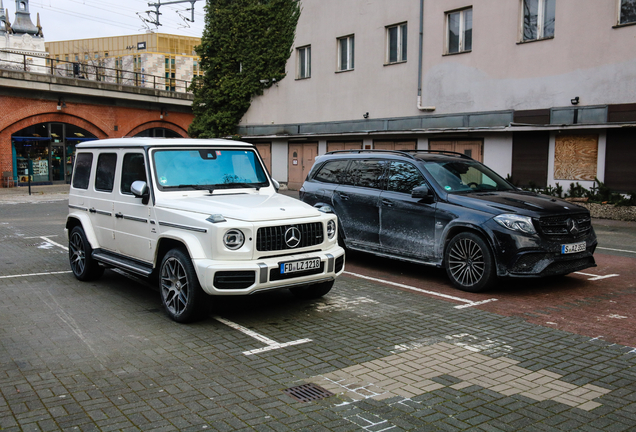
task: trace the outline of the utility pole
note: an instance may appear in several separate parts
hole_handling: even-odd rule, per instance
[[[161,6],[175,4],[188,3],[192,4],[190,9],[191,13],[191,19],[184,17],[185,21],[194,22],[194,5],[198,0],[175,0],[162,3],[160,0],[156,3],[148,3],[148,7],[154,7],[156,11],[150,10],[146,11],[146,12],[150,18],[150,14],[154,15],[154,19],[152,18],[147,19],[142,17],[142,20],[153,25],[158,26],[162,25],[160,22],[160,15],[162,15],[159,10]]]

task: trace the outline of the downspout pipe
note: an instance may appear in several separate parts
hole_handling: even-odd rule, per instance
[[[417,106],[418,110],[423,111],[434,111],[436,108],[433,106],[422,106],[422,84],[423,62],[423,42],[424,20],[424,0],[420,0],[420,17],[419,40],[418,65],[418,85]]]

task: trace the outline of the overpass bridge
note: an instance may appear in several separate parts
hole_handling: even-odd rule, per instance
[[[193,93],[161,90],[145,87],[9,69],[0,69],[0,170],[3,186],[28,182],[27,169],[32,182],[44,184],[69,182],[76,144],[86,140],[138,136],[188,137],[187,130],[193,118],[192,107]]]

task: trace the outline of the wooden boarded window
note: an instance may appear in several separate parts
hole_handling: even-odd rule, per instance
[[[580,181],[582,180],[593,181],[597,174],[598,144],[598,135],[557,135],[555,142],[555,152],[554,175],[554,180],[567,180]]]
[[[604,181],[605,185],[613,191],[631,193],[636,191],[636,177],[634,174],[634,168],[636,165],[636,130],[609,129],[607,133],[607,138],[605,164],[605,174]]]
[[[344,150],[357,150],[362,149],[362,141],[350,141],[346,142],[327,142],[327,152],[333,151]]]
[[[460,153],[470,157],[480,162],[483,162],[483,145],[482,141],[446,140],[431,140],[429,143],[429,150],[451,151]]]
[[[383,150],[415,150],[416,146],[416,141],[374,141],[374,146],[373,144],[374,149]]]
[[[514,185],[521,187],[527,187],[531,185],[543,188],[547,186],[548,165],[549,151],[549,142],[550,136],[549,132],[514,132],[513,137],[512,166],[512,181]]]
[[[261,157],[262,158],[265,165],[269,172],[271,173],[271,144],[269,143],[262,143],[258,144],[254,144]]]

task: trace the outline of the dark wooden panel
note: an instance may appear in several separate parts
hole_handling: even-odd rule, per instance
[[[608,105],[608,122],[636,122],[636,104],[618,104],[616,105]]]
[[[607,133],[605,168],[605,185],[614,191],[623,192],[636,192],[636,177],[635,173],[636,161],[636,128],[630,128],[626,129],[609,129]]]
[[[539,187],[547,187],[549,144],[549,140],[550,136],[549,132],[515,132],[513,135],[512,180],[513,184],[520,186],[528,186],[532,183]]]
[[[550,124],[550,109],[540,109],[538,110],[522,110],[514,111],[513,118],[513,123],[532,124]]]
[[[554,175],[554,180],[566,180],[577,181],[581,180],[592,181],[596,178],[598,161],[598,135],[594,134],[583,134],[563,135],[559,134],[555,140]]]

